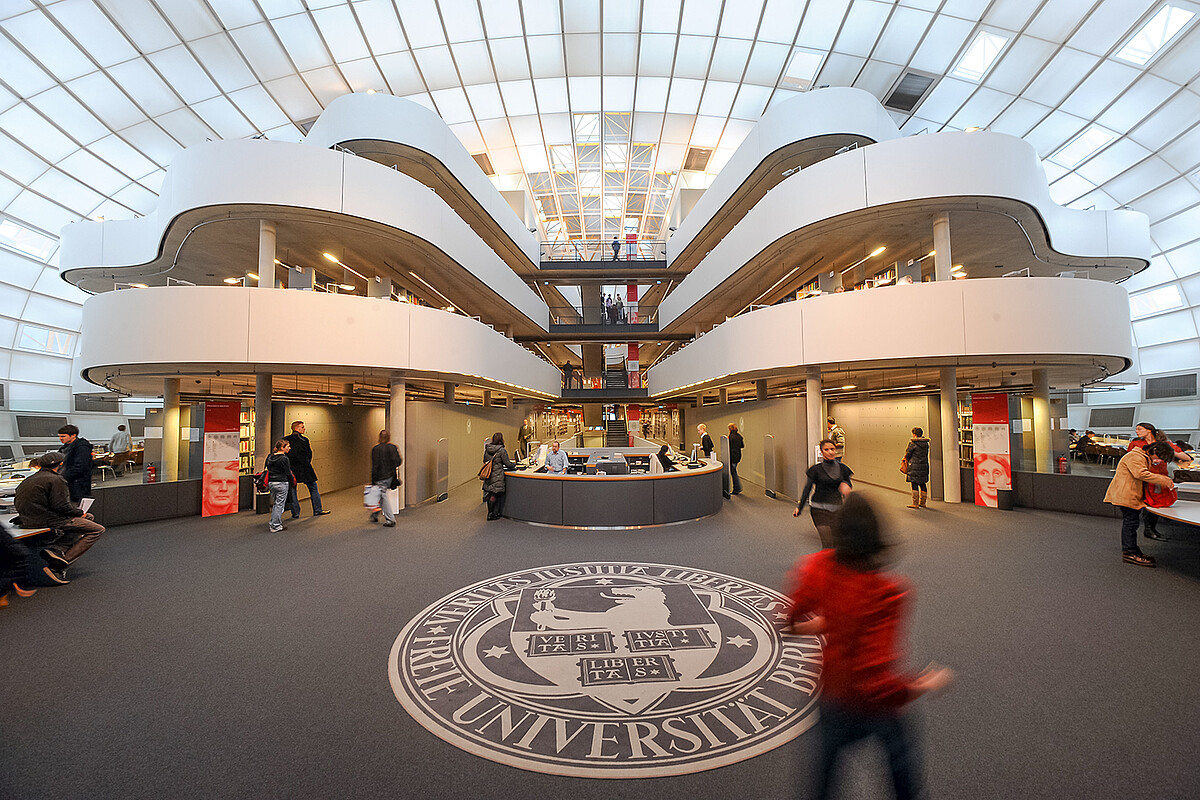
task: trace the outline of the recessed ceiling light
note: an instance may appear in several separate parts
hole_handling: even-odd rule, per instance
[[[1117,138],[1117,134],[1098,125],[1094,124],[1058,151],[1048,158],[1053,162],[1068,169],[1073,169],[1085,160],[1105,147]]]
[[[1169,5],[1164,5],[1142,28],[1135,32],[1114,57],[1139,66],[1144,66],[1171,42],[1195,18],[1195,13],[1184,9]]]
[[[230,285],[235,285],[242,281],[242,278],[234,277],[225,278],[223,282]]]
[[[980,82],[992,67],[1009,40],[1007,37],[985,31],[980,31],[967,48],[951,72],[954,77],[973,82]]]

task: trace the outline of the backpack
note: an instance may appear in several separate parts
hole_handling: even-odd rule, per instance
[[[265,469],[253,476],[254,489],[258,493],[264,494],[269,492],[268,484],[269,482],[269,475],[268,470]]]

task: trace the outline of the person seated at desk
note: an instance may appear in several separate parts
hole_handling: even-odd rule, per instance
[[[669,445],[663,445],[657,454],[657,458],[662,466],[664,472],[678,471],[678,470],[669,454],[670,450]]]
[[[566,474],[568,470],[568,459],[566,453],[560,451],[560,442],[555,439],[551,444],[545,460],[546,472],[552,474]]]
[[[63,585],[70,583],[66,576],[66,568],[90,548],[105,531],[104,527],[95,522],[92,515],[83,511],[70,500],[67,481],[57,472],[64,460],[59,452],[50,452],[39,457],[36,461],[39,471],[25,479],[16,489],[15,504],[22,528],[49,528],[63,532],[59,541],[41,551],[48,564],[42,570],[54,584]]]

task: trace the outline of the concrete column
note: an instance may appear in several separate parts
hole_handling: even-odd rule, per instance
[[[807,439],[800,470],[800,484],[797,488],[797,498],[803,489],[804,471],[815,462],[815,454],[818,443],[825,437],[826,428],[822,411],[822,385],[820,367],[807,367],[805,381],[806,395],[806,423]]]
[[[448,382],[444,384],[444,403],[448,405],[453,405],[455,401],[455,384]]]
[[[348,406],[353,405],[354,397],[354,383],[352,382],[342,384],[342,394],[341,405]]]
[[[178,481],[181,430],[180,411],[180,378],[168,378],[164,380],[163,401],[163,471],[162,482]]]
[[[257,374],[255,386],[254,471],[261,471],[264,467],[265,461],[271,452],[273,444],[271,437],[273,375]]]
[[[723,387],[718,390],[719,402],[722,405],[727,405],[728,401],[728,391],[727,387]]]
[[[768,399],[767,388],[767,381],[763,379],[757,381],[755,386],[756,392],[756,401],[764,401]]]
[[[1033,429],[1036,471],[1040,473],[1052,472],[1052,446],[1049,373],[1044,369],[1034,369],[1032,373],[1033,391],[1032,397],[1033,415]]]
[[[266,220],[260,220],[259,232],[257,273],[259,277],[258,288],[275,288],[276,260],[276,228],[274,223]]]
[[[934,251],[935,281],[951,280],[952,257],[949,212],[937,215],[934,219]]]
[[[406,385],[403,379],[392,379],[390,383],[390,397],[388,419],[388,428],[390,432],[391,441],[397,448],[404,459],[406,451],[406,417],[405,394]],[[397,511],[405,509],[405,494],[408,482],[406,479],[404,485],[400,488],[398,506]],[[406,458],[403,470],[407,471],[407,460]],[[448,384],[452,389],[454,385]]]
[[[947,503],[958,503],[962,502],[961,491],[957,399],[956,367],[943,367],[940,371],[940,406],[944,496],[943,500]]]

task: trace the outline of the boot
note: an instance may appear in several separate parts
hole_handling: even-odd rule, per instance
[[[919,508],[927,508],[928,493],[923,490],[919,492]]]
[[[916,490],[912,490],[912,499],[911,503],[906,508],[918,508],[920,505],[920,493]]]

